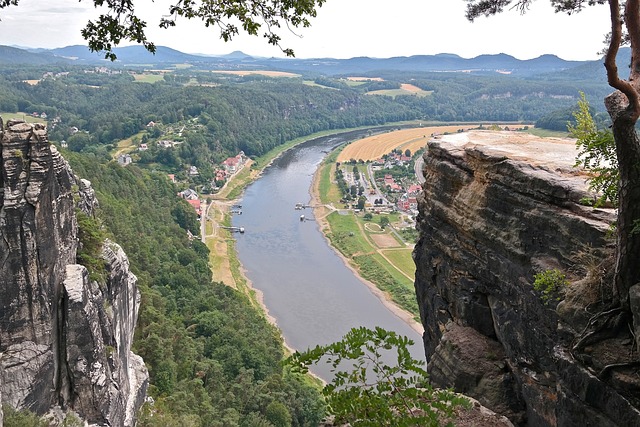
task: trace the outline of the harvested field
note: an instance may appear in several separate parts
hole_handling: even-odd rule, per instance
[[[433,134],[456,133],[461,129],[466,130],[477,128],[479,124],[470,123],[472,124],[465,124],[442,126],[432,126],[416,128],[403,129],[375,135],[355,141],[346,146],[338,156],[336,160],[339,162],[346,162],[352,159],[366,161],[371,161],[379,158],[395,149],[400,149],[404,151],[408,148],[412,154],[425,146]]]
[[[389,234],[370,234],[369,236],[373,241],[377,247],[382,249],[389,248],[399,247],[401,246],[395,238]]]
[[[413,153],[426,144],[433,133],[455,132],[459,129],[477,127],[477,124],[450,126],[428,127],[405,129],[375,135],[355,141],[346,146],[338,156],[337,162],[345,162],[351,159],[367,161],[375,160],[397,148],[404,150],[408,149]]]
[[[422,92],[422,89],[414,85],[410,84],[401,84],[401,89],[405,91],[413,93],[417,93]]]

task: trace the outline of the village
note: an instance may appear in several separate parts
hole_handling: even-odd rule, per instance
[[[413,219],[417,213],[417,195],[422,189],[414,170],[415,160],[418,154],[411,156],[410,152],[400,152],[395,150],[379,158],[369,162],[353,161],[336,164],[336,180],[343,193],[343,201],[345,205],[357,210],[370,210],[377,214],[381,213],[402,212],[409,218]],[[339,182],[344,179],[344,183]]]

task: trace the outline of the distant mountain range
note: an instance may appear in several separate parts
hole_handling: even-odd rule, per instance
[[[91,51],[84,44],[55,49],[28,49],[5,46],[0,46],[0,65],[14,64],[37,65],[59,63],[97,65],[118,67],[139,66],[167,66],[173,64],[186,64],[209,69],[267,69],[319,75],[352,75],[356,73],[372,73],[385,71],[404,72],[460,72],[480,74],[509,74],[524,77],[548,73],[555,73],[572,70],[583,70],[587,75],[598,70],[603,73],[602,61],[568,61],[553,55],[545,55],[529,60],[520,60],[506,54],[488,55],[481,55],[474,58],[466,59],[454,54],[419,55],[407,57],[380,58],[360,57],[345,59],[321,58],[310,59],[253,57],[240,52],[219,56],[188,54],[163,46],[158,46],[155,55],[148,52],[141,45],[113,49],[119,59],[115,62],[105,60],[102,55]]]

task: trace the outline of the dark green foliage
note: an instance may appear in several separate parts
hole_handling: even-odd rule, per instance
[[[574,116],[575,110],[572,108],[567,108],[569,109],[557,110],[552,112],[538,119],[535,123],[535,127],[545,129],[557,131],[566,131],[568,124],[575,124],[575,120]]]
[[[346,334],[341,341],[325,346],[318,346],[304,353],[297,352],[286,361],[296,369],[305,373],[310,365],[322,362],[331,365],[335,378],[323,388],[323,393],[327,401],[329,412],[335,415],[337,424],[348,423],[354,427],[403,426],[439,426],[454,414],[458,407],[470,405],[468,401],[450,391],[433,389],[428,380],[428,375],[424,368],[424,362],[413,359],[407,348],[414,343],[408,338],[378,327],[373,330],[361,327],[353,329]],[[390,358],[396,362],[389,363]]]
[[[104,261],[101,255],[102,247],[106,237],[106,233],[98,219],[90,216],[79,210],[76,210],[76,215],[78,226],[79,248],[77,254],[77,262],[86,267],[92,280],[103,281],[106,276],[106,270]]]
[[[557,269],[551,269],[535,274],[533,286],[535,290],[541,293],[541,297],[545,303],[553,301],[559,301],[565,289],[570,284],[564,273]]]
[[[47,427],[48,423],[33,413],[27,410],[17,411],[12,407],[3,403],[2,407],[3,415],[3,422],[5,427]]]
[[[283,349],[280,334],[249,301],[245,296],[222,284],[212,282],[208,261],[209,250],[198,240],[189,241],[186,230],[176,222],[174,214],[184,202],[176,195],[177,189],[164,174],[145,171],[130,165],[124,168],[113,162],[101,163],[82,155],[72,155],[70,160],[76,174],[92,181],[100,203],[100,216],[116,242],[122,245],[130,259],[132,271],[137,275],[142,299],[133,350],[142,356],[149,369],[151,380],[149,393],[154,399],[153,407],[144,407],[140,415],[138,426],[218,426],[249,425],[250,420],[268,420],[268,409],[271,404],[272,417],[285,414],[281,407],[271,403],[279,402],[290,416],[292,426],[316,426],[324,414],[318,390],[302,377],[285,372],[282,367]],[[187,223],[197,224],[194,211],[181,211]]]
[[[277,401],[273,401],[267,406],[266,411],[266,417],[269,422],[275,427],[290,427],[292,422],[291,416],[287,408],[281,403]]]
[[[172,216],[177,224],[185,230],[189,230],[192,234],[196,236],[200,234],[200,224],[195,215],[193,215],[193,207],[186,202],[187,201],[182,201],[182,203],[178,202],[172,210]]]

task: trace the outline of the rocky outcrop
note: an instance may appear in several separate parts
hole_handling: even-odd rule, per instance
[[[431,380],[438,386],[450,387],[476,398],[484,405],[507,416],[517,425],[544,426],[639,426],[640,380],[631,367],[602,373],[606,365],[629,362],[633,351],[628,331],[598,343],[589,343],[577,354],[573,347],[601,300],[607,283],[592,280],[594,272],[584,267],[590,258],[595,268],[610,249],[607,234],[615,212],[583,206],[579,200],[590,197],[584,178],[572,168],[576,154],[573,140],[545,139],[515,133],[475,131],[433,139],[428,145],[423,172],[426,179],[419,202],[418,228],[421,237],[413,253],[417,268],[415,285],[425,332],[424,340]],[[566,272],[571,284],[548,300],[532,286],[535,274],[556,268]],[[565,299],[559,305],[555,298],[557,294]]]
[[[0,125],[1,164],[0,185],[0,365],[0,394],[2,402],[19,409],[26,408],[42,415],[56,408],[74,411],[91,424],[116,426],[133,425],[134,415],[145,395],[147,374],[141,359],[130,351],[139,302],[135,276],[129,272],[127,256],[115,243],[107,242],[103,247],[106,272],[100,283],[90,280],[86,268],[77,264],[76,258],[79,244],[76,207],[91,216],[97,203],[89,182],[75,177],[68,164],[48,141],[45,126],[9,120],[6,127]]]

